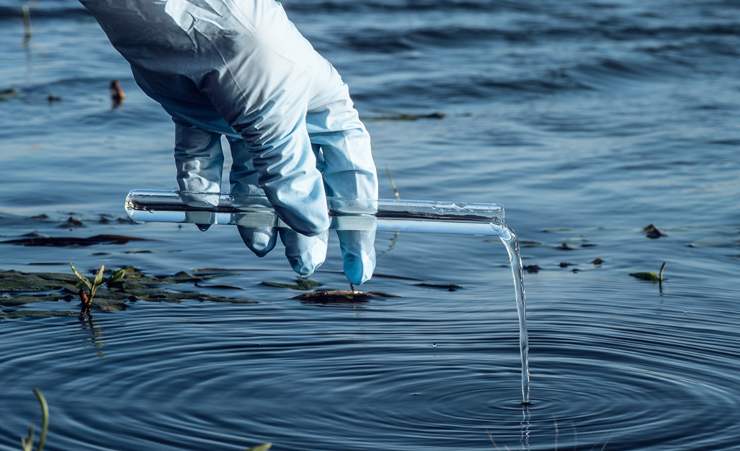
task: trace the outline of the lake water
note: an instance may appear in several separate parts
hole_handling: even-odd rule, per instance
[[[265,286],[261,282],[293,280],[280,248],[262,260],[252,256],[231,227],[215,227],[204,233],[190,226],[117,224],[126,192],[132,188],[174,189],[173,128],[166,114],[136,87],[126,64],[113,50],[92,18],[73,0],[40,0],[31,5],[32,39],[24,46],[19,0],[0,0],[0,88],[17,90],[0,101],[0,241],[35,232],[52,236],[131,235],[156,241],[71,248],[0,245],[0,270],[69,272],[68,261],[84,269],[133,265],[152,275],[225,267],[229,274],[209,282],[234,288],[194,288],[193,299],[179,303],[134,302],[123,312],[96,314],[93,329],[72,317],[10,315],[24,311],[75,312],[76,301],[2,307],[0,323],[0,448],[16,450],[29,422],[38,422],[38,407],[31,390],[40,387],[50,403],[51,421],[47,450],[237,450],[269,440],[276,450],[733,449],[740,447],[740,115],[740,4],[730,0],[497,1],[481,0],[286,0],[285,9],[311,41],[342,73],[371,132],[384,198],[394,195],[385,168],[391,172],[402,198],[502,203],[523,244],[524,264],[540,271],[525,274],[530,329],[531,407],[520,407],[518,329],[506,252],[495,239],[403,234],[378,236],[378,274],[366,287],[400,296],[360,304],[316,305],[294,300],[299,291]],[[312,278],[328,287],[346,289],[335,241],[326,265]],[[633,272],[657,271],[662,261],[668,262],[662,295],[657,285],[628,276]],[[108,83],[119,78],[128,97],[120,108],[111,109]],[[253,303],[201,302],[198,293],[226,295]],[[72,212],[87,225],[74,231],[58,227]],[[668,236],[648,240],[641,229],[652,222]],[[399,116],[436,112],[445,117],[408,121]],[[451,283],[462,287],[454,292],[427,286]],[[99,224],[100,214],[112,215],[111,224]]]

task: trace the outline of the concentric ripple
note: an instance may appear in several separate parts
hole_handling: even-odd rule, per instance
[[[526,408],[518,403],[518,360],[514,316],[504,308],[491,316],[490,301],[476,300],[455,318],[437,318],[439,305],[424,314],[417,308],[430,300],[420,298],[393,306],[395,318],[387,317],[388,304],[371,303],[358,310],[315,307],[278,299],[250,306],[189,303],[176,306],[139,305],[125,312],[101,317],[91,330],[72,319],[52,318],[5,323],[8,341],[28,344],[31,355],[4,348],[2,383],[19,378],[45,388],[53,411],[53,443],[61,449],[99,449],[119,442],[121,449],[150,448],[155,442],[158,449],[236,449],[262,441],[276,442],[280,449],[434,449],[596,449],[730,449],[740,435],[734,412],[738,410],[740,377],[735,370],[740,359],[740,335],[733,326],[738,317],[718,319],[707,311],[697,310],[687,323],[686,313],[668,309],[639,316],[624,300],[608,306],[589,299],[563,301],[559,306],[534,307],[530,315],[532,346],[532,404]],[[33,418],[33,402],[14,391],[0,412],[12,419],[1,428],[4,437],[16,436],[24,418]]]

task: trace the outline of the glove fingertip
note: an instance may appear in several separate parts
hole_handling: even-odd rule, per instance
[[[258,229],[241,227],[237,227],[239,233],[244,243],[256,256],[263,257],[269,253],[275,246],[277,236],[273,229]]]
[[[374,248],[370,248],[368,252],[352,253],[346,252],[343,257],[343,266],[345,275],[350,282],[355,285],[360,285],[371,279],[376,265],[375,254]]]

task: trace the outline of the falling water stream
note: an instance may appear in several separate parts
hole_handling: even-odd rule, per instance
[[[522,275],[522,264],[517,236],[504,222],[504,209],[497,204],[468,204],[445,202],[386,200],[364,201],[330,198],[328,202],[332,218],[332,230],[370,231],[374,228],[378,231],[430,233],[498,237],[506,248],[512,272],[518,318],[521,365],[521,392],[523,405],[529,403],[528,336],[526,317],[526,303]],[[220,224],[240,225],[246,227],[288,227],[279,218],[266,198],[258,196],[234,198],[230,196],[210,193],[181,193],[166,191],[152,191],[136,190],[130,192],[125,201],[125,209],[130,218],[139,222],[194,223],[199,225]]]

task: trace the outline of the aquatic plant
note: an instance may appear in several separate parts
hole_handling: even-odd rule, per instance
[[[653,282],[657,282],[662,285],[664,278],[664,274],[667,264],[666,262],[662,262],[661,266],[658,273],[652,272],[640,272],[630,273],[629,275],[640,280],[650,281]]]
[[[38,388],[34,388],[33,392],[37,399],[40,405],[42,414],[41,427],[38,444],[36,451],[43,451],[45,444],[48,431],[49,415],[48,405],[42,392]],[[21,437],[22,451],[34,451],[33,445],[34,439],[34,432],[33,425],[29,426],[27,437]]]
[[[30,16],[30,2],[21,6],[23,26],[24,30],[23,41],[24,45],[27,45],[30,40],[32,36]]]
[[[78,280],[79,295],[81,302],[80,318],[82,319],[91,317],[91,309],[94,298],[98,289],[104,282],[104,278],[105,266],[102,264],[96,274],[95,278],[91,281],[77,270],[74,265],[70,264],[70,266],[75,276]],[[114,275],[118,274],[120,271],[119,269]]]
[[[34,387],[33,392],[40,405],[42,415],[41,422],[41,428],[38,443],[35,451],[43,451],[45,446],[46,440],[48,434],[49,418],[49,410],[47,402],[43,394],[40,389]],[[29,427],[27,435],[21,438],[22,451],[34,451],[34,447],[33,447],[35,435],[32,423]],[[268,442],[248,448],[244,451],[269,451],[273,445]]]

